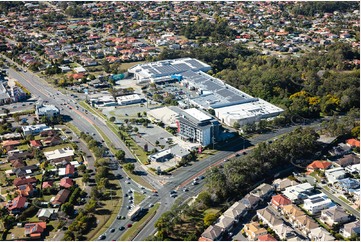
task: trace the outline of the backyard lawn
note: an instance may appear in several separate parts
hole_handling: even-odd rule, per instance
[[[52,151],[63,148],[68,148],[68,147],[72,149],[73,149],[72,145],[68,143],[64,143],[66,144],[61,144],[50,147],[47,147],[43,149],[43,152],[47,152]]]

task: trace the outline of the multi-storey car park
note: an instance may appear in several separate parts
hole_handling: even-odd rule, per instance
[[[153,83],[172,81],[176,79],[182,85],[190,90],[195,91],[195,97],[188,97],[182,101],[205,110],[212,109],[215,111],[215,116],[223,123],[227,125],[232,126],[236,123],[243,125],[278,116],[283,110],[276,106],[259,98],[253,97],[227,84],[223,81],[213,77],[204,72],[211,70],[210,66],[198,60],[191,58],[182,58],[173,60],[166,60],[133,66],[127,71],[132,74],[139,84],[152,82]]]

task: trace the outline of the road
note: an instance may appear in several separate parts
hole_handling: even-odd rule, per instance
[[[169,191],[174,190],[178,190],[178,199],[185,201],[190,197],[195,196],[202,190],[204,181],[200,181],[200,184],[195,186],[189,186],[195,177],[199,176],[207,171],[212,165],[219,165],[239,151],[259,143],[289,132],[296,128],[297,126],[283,128],[271,133],[259,135],[249,140],[249,144],[238,141],[227,143],[227,148],[220,151],[214,155],[203,160],[196,162],[191,166],[183,167],[178,169],[169,177],[162,176],[158,177],[148,173],[144,170],[142,166],[136,163],[136,169],[145,172],[143,178],[158,189],[159,196],[154,196],[147,190],[147,198],[143,201],[142,206],[147,207],[160,201],[161,205],[154,217],[149,221],[139,233],[135,240],[144,240],[146,237],[155,233],[154,223],[165,211],[169,210],[174,202],[175,198],[170,197]],[[55,105],[61,108],[61,113],[72,119],[72,123],[82,131],[93,135],[99,142],[103,139],[94,127],[94,125],[100,129],[110,140],[116,149],[121,149],[125,151],[126,155],[126,159],[135,159],[134,157],[124,144],[106,125],[104,120],[95,115],[90,112],[87,112],[77,105],[77,100],[71,96],[60,92],[32,73],[24,71],[20,73],[11,68],[9,70],[9,76],[17,80],[23,85],[33,94],[45,101]],[[106,232],[107,237],[106,240],[119,239],[123,231],[119,231],[118,228],[132,222],[127,219],[123,220],[115,220],[111,226],[117,230],[113,233],[110,233],[109,228]],[[132,181],[130,183],[120,182],[123,191],[128,191],[129,189],[141,191],[137,184]],[[124,203],[119,212],[120,216],[126,216],[128,210],[129,198],[123,198]],[[127,175],[119,168],[113,173],[116,175],[121,174],[124,178]],[[189,187],[191,191],[187,192],[180,191],[184,187]],[[312,125],[318,126],[318,123]]]
[[[315,185],[325,194],[333,201],[337,203],[344,208],[344,209],[348,211],[358,219],[360,219],[360,212],[350,206],[342,200],[340,199],[332,193],[324,188],[325,187],[328,185],[323,185],[315,182],[315,178],[311,176],[307,176],[306,178],[308,182],[312,185]]]

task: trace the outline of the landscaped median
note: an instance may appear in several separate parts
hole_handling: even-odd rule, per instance
[[[119,132],[118,127],[109,121],[107,121],[105,116],[100,112],[92,107],[90,105],[83,101],[79,102],[79,104],[85,109],[93,113],[99,117],[106,120],[107,125],[113,132],[116,135],[121,139],[121,138],[118,132]],[[150,184],[140,177],[124,169],[124,170],[131,179],[140,185],[152,190],[154,189]],[[111,152],[115,154],[116,150],[112,144],[110,140],[104,133],[102,130],[94,125],[94,126],[97,131],[102,137],[105,142],[111,151]],[[140,160],[138,154],[138,153],[143,157],[148,158],[143,150],[144,155],[139,152],[143,151],[137,146],[138,147],[137,152],[135,152],[136,148],[131,148],[136,144],[134,143],[132,147],[132,145],[131,141],[133,140],[130,138],[126,140],[129,141],[132,153]]]
[[[68,128],[72,130],[77,136],[80,136],[81,131],[74,125],[72,123],[68,122],[67,124],[66,122],[66,126],[68,126]]]
[[[153,218],[157,211],[160,205],[161,204],[157,203],[151,208],[149,210],[147,214],[137,222],[133,224],[134,225],[130,228],[121,236],[120,241],[130,241],[134,239],[137,235],[152,218]]]
[[[89,232],[87,236],[88,240],[98,240],[98,237],[102,234],[109,228],[116,218],[119,212],[122,205],[122,192],[117,181],[118,180],[113,180],[108,182],[112,183],[116,185],[116,189],[113,189],[116,193],[113,199],[102,201],[101,201],[104,205],[96,210],[99,212],[99,213],[104,210],[108,210],[112,213],[110,214],[101,214],[95,213],[95,217],[97,218],[98,223],[96,228]]]
[[[96,109],[92,107],[84,101],[79,102],[79,106],[80,105],[87,110],[92,113],[105,120],[106,124],[113,132],[115,134],[121,139],[123,138],[119,135],[119,131],[125,137],[125,141],[129,143],[129,148],[133,154],[138,160],[144,164],[148,164],[148,157],[145,151],[135,143],[133,139],[126,132],[120,131],[116,125],[108,120],[106,116],[103,113]]]

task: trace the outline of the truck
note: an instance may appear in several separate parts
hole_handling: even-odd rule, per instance
[[[134,207],[135,208],[130,211],[129,212],[127,215],[128,218],[133,221],[140,213],[142,211],[142,207],[141,207],[138,205]]]

